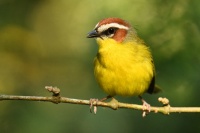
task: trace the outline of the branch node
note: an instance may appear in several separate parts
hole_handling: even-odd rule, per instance
[[[111,98],[113,99],[109,102],[108,103],[108,104],[110,107],[111,108],[114,110],[117,110],[118,109],[118,105],[119,103],[115,98]]]
[[[52,96],[52,102],[56,104],[60,103],[61,102],[60,98],[62,97],[58,96]]]
[[[162,106],[166,106],[169,105],[169,100],[166,98],[159,97],[158,100],[160,102],[164,105]]]
[[[158,100],[160,102],[163,104],[163,109],[162,113],[164,114],[168,114],[169,116],[170,111],[170,107],[169,100],[166,98],[159,97]]]
[[[56,87],[50,86],[44,86],[46,87],[44,88],[50,92],[52,92],[54,97],[56,97],[60,96],[60,89]]]
[[[166,106],[164,106],[164,112],[162,113],[169,115],[170,113],[170,105],[169,104]]]

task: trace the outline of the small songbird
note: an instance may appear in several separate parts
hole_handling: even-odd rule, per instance
[[[94,74],[97,81],[100,87],[108,94],[107,98],[112,97],[116,95],[125,96],[138,96],[142,100],[143,104],[148,104],[142,99],[141,95],[146,92],[151,94],[159,91],[160,90],[155,84],[155,69],[151,53],[149,48],[142,39],[139,38],[135,29],[127,22],[119,18],[107,18],[102,20],[95,26],[94,30],[89,33],[87,37],[90,38],[96,38],[99,47],[98,52],[94,60]]]

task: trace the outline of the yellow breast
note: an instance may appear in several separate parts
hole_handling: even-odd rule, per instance
[[[100,86],[107,94],[112,96],[116,95],[129,96],[137,96],[142,94],[147,91],[148,88],[154,73],[154,67],[152,63],[152,59],[151,54],[147,46],[143,44],[137,44],[133,42],[127,42],[124,44],[118,43],[112,39],[102,39],[98,38],[97,41],[99,45],[99,49],[96,58],[95,56],[94,65],[95,65],[94,70],[95,77],[97,81]]]

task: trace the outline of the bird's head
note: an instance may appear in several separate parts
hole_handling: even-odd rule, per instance
[[[136,37],[136,32],[131,26],[129,23],[119,18],[107,18],[102,20],[95,26],[94,30],[93,30],[89,33],[87,37],[90,38],[95,38],[103,40],[110,39],[114,40],[119,43],[121,43],[130,39],[133,39],[135,35]]]

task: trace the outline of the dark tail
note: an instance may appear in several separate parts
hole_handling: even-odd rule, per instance
[[[162,91],[160,87],[159,86],[155,84],[155,77],[153,77],[149,87],[147,91],[147,92],[151,94],[155,93],[153,94],[158,93]]]

